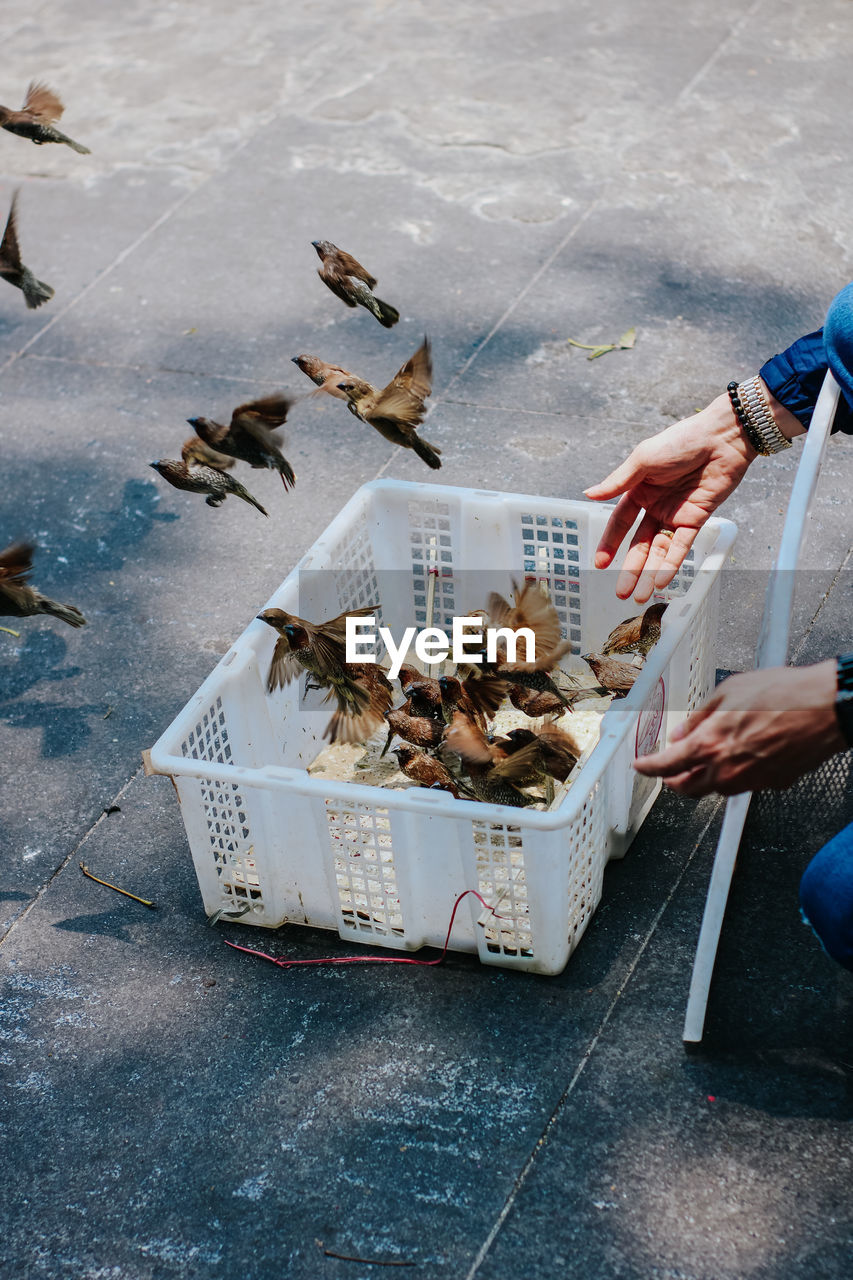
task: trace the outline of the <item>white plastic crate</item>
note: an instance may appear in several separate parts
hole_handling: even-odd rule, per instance
[[[443,944],[455,899],[464,889],[476,889],[497,912],[493,916],[470,894],[457,912],[450,949],[478,953],[483,962],[548,974],[561,973],[601,897],[604,864],[624,854],[661,785],[631,770],[638,740],[649,750],[709,694],[714,685],[719,573],[737,533],[730,521],[711,519],[671,588],[661,636],[627,698],[614,701],[602,719],[600,740],[559,806],[546,811],[487,805],[420,788],[394,790],[337,781],[304,772],[323,747],[330,706],[305,697],[301,680],[269,696],[265,684],[276,633],[254,619],[149,753],[151,769],[174,778],[206,912],[245,910],[241,922],[275,928],[291,922],[332,929],[352,942],[411,950]],[[449,628],[450,617],[481,608],[490,589],[509,595],[512,579],[536,578],[546,584],[576,653],[599,648],[612,628],[637,607],[614,596],[612,575],[592,572],[594,551],[611,509],[585,502],[382,480],[361,487],[264,607],[279,607],[316,621],[380,600],[382,621],[396,638],[406,626],[426,624],[428,568],[437,566],[433,624]]]

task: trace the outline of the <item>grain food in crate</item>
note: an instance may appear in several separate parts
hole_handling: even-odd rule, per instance
[[[483,962],[548,974],[560,973],[599,901],[605,862],[624,853],[652,804],[660,784],[631,770],[634,755],[664,742],[677,722],[705,699],[715,683],[714,645],[720,572],[737,532],[730,522],[712,518],[700,533],[690,557],[664,596],[670,600],[661,635],[628,696],[612,703],[602,719],[599,740],[561,800],[547,810],[516,809],[455,799],[445,792],[416,788],[392,790],[306,772],[323,748],[330,707],[300,679],[269,695],[265,682],[275,635],[263,622],[254,619],[150,752],[150,768],[174,779],[207,915],[242,912],[241,922],[274,928],[290,922],[332,929],[353,942],[411,950],[443,944],[454,900],[465,889],[476,889],[492,910],[468,896],[457,913],[450,948],[478,953]],[[453,615],[478,610],[490,590],[509,593],[511,579],[537,579],[547,587],[575,656],[597,647],[629,609],[615,597],[611,575],[592,570],[593,553],[610,511],[592,503],[382,480],[361,488],[266,604],[318,620],[381,601],[381,621],[396,636],[413,623],[426,627],[429,569],[437,568],[432,624],[449,629]]]

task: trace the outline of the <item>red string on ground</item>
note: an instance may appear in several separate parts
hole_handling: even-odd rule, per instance
[[[282,959],[252,948],[239,945],[224,939],[226,945],[236,950],[262,958],[282,968],[318,965],[338,965],[358,963],[377,963],[404,964],[425,967],[437,966],[445,959],[457,910],[464,897],[472,893],[483,906],[492,911],[496,918],[500,918],[477,890],[469,889],[464,891],[456,898],[451,915],[444,946],[438,959],[428,960],[380,955],[364,955],[307,959]]]

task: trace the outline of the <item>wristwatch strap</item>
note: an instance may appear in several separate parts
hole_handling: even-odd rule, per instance
[[[835,704],[836,716],[843,735],[849,746],[853,746],[853,652],[837,656],[837,694]]]

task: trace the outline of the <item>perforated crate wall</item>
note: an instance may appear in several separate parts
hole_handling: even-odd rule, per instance
[[[400,902],[391,839],[391,827],[388,809],[357,803],[326,799],[326,809],[341,927],[359,933],[383,937],[404,935],[404,924]]]
[[[690,714],[707,699],[713,688],[715,675],[710,659],[713,648],[713,638],[710,634],[710,619],[717,614],[716,606],[712,609],[711,604],[717,593],[712,591],[696,612],[692,624],[690,642],[691,646],[686,714]]]
[[[534,954],[528,892],[525,874],[524,848],[520,825],[489,823],[475,820],[472,824],[477,886],[478,891],[493,910],[480,916],[487,950],[504,956],[532,958]]]
[[[438,501],[410,501],[408,505],[409,536],[413,583],[414,622],[420,628],[430,625],[450,629],[454,615],[457,611],[455,602],[454,557],[449,504]],[[436,581],[432,620],[427,624],[427,605],[429,573],[435,573]]]
[[[571,641],[572,653],[579,653],[581,646],[581,604],[579,535],[577,522],[571,519],[531,513],[520,515],[524,577],[545,584],[560,619],[563,636]]]
[[[211,777],[198,779],[202,813],[207,829],[210,851],[223,898],[234,903],[235,910],[248,905],[253,914],[262,914],[264,907],[263,892],[255,860],[247,809],[240,785]],[[181,745],[181,754],[186,758],[205,760],[220,764],[231,763],[232,752],[227,721],[221,698],[217,697],[215,703],[202,714]]]
[[[601,784],[597,784],[585,800],[581,810],[569,827],[567,835],[567,847],[570,852],[568,917],[568,937],[571,950],[580,939],[601,897],[603,881],[604,860],[601,856],[601,849],[605,837]]]

